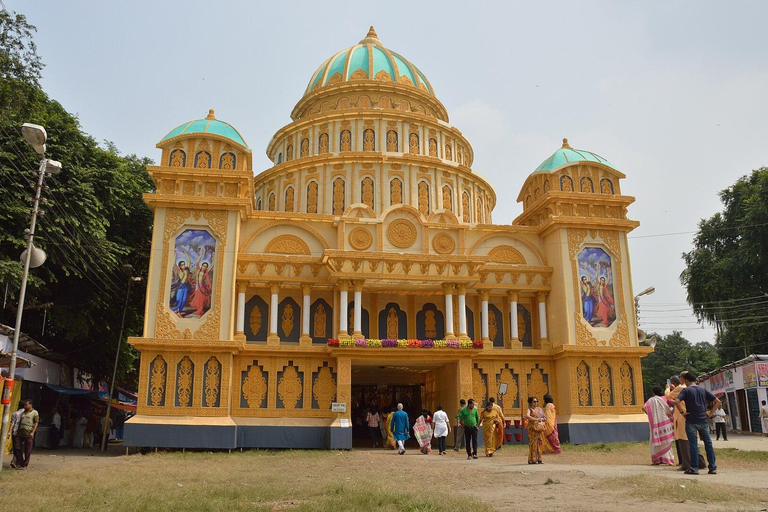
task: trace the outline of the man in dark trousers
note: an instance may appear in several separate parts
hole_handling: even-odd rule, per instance
[[[456,416],[456,424],[454,430],[454,451],[458,452],[459,450],[465,448],[464,428],[459,424],[458,417],[458,413],[466,406],[466,402],[464,399],[460,399],[459,405],[460,403],[459,409]]]
[[[697,377],[690,372],[684,372],[682,376],[687,386],[680,392],[675,400],[675,408],[685,417],[687,434],[690,450],[690,469],[686,470],[684,474],[699,475],[699,457],[698,436],[700,435],[704,443],[709,470],[708,474],[716,474],[716,460],[713,446],[709,431],[707,402],[713,402],[715,411],[721,404],[720,400],[706,389],[696,385]],[[684,401],[685,409],[681,406]]]
[[[467,406],[461,409],[458,415],[459,425],[464,428],[464,432],[466,448],[468,459],[477,459],[477,442],[478,432],[479,414],[477,409],[474,405],[474,401],[471,397],[467,402]]]

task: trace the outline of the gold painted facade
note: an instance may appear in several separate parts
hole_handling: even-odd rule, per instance
[[[497,395],[499,383],[507,383],[507,396],[499,397],[509,417],[517,417],[529,395],[553,394],[560,415],[635,416],[642,401],[640,360],[649,350],[638,345],[626,234],[639,224],[625,217],[633,198],[621,195],[619,180],[625,176],[608,165],[582,161],[529,175],[520,192],[523,213],[510,225],[493,225],[490,217],[497,197],[489,183],[473,171],[474,150],[458,129],[449,124],[446,109],[424,84],[414,85],[406,76],[352,72],[332,77],[300,99],[292,114],[292,122],[277,131],[266,150],[274,166],[253,176],[251,150],[225,137],[207,133],[182,134],[157,144],[163,153],[159,165],[148,167],[157,189],[144,197],[156,215],[143,337],[129,339],[141,353],[138,415],[349,419],[352,412],[331,413],[331,402],[350,402],[356,373],[386,366],[412,368],[425,387],[426,406],[457,404],[459,397],[482,399]],[[211,309],[200,318],[181,318],[169,309],[174,238],[185,229],[206,229],[217,241]],[[576,255],[586,246],[602,248],[613,260],[617,320],[609,327],[593,327],[582,318]],[[484,341],[483,348],[331,348],[326,338],[416,338],[420,330],[425,338]],[[460,318],[460,303],[467,306],[465,321]],[[369,32],[367,43],[381,42]],[[381,374],[381,385],[393,375]]]

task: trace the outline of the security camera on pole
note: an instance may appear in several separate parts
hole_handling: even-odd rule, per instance
[[[46,258],[44,251],[34,247],[33,241],[41,193],[46,175],[58,173],[61,169],[61,163],[45,158],[47,134],[45,129],[38,125],[24,123],[21,130],[25,139],[41,157],[38,174],[38,180],[36,186],[34,204],[29,228],[25,232],[27,239],[27,249],[21,254],[21,259],[24,265],[20,289],[17,313],[13,337],[13,345],[9,370],[9,379],[11,383],[14,381],[16,368],[18,345],[20,335],[27,281],[30,268],[35,268],[43,264]],[[7,438],[12,405],[10,401],[11,387],[4,387],[2,399],[3,406],[2,427],[0,438],[3,444]],[[4,454],[4,448],[0,453],[0,470],[1,472]]]

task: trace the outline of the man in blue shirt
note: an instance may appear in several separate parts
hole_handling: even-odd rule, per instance
[[[397,411],[393,414],[391,426],[393,433],[393,439],[397,442],[398,450],[398,454],[403,455],[405,452],[404,442],[408,440],[409,436],[409,419],[407,413],[403,411],[403,403],[397,403]]]
[[[699,475],[699,458],[698,435],[700,435],[704,443],[709,469],[708,474],[716,474],[716,462],[714,449],[709,432],[707,402],[714,402],[713,409],[719,408],[721,402],[706,389],[696,385],[696,376],[690,372],[684,372],[681,376],[686,381],[687,387],[682,390],[675,400],[675,407],[686,419],[686,432],[690,448],[691,469],[685,470],[685,474]],[[685,411],[682,407],[681,402],[685,402]]]

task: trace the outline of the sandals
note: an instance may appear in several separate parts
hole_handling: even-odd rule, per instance
[[[699,471],[694,470],[692,469],[687,469],[689,470],[685,470],[684,474],[691,475],[699,475]]]
[[[537,463],[538,464],[543,464],[543,461],[542,460],[538,460]]]

